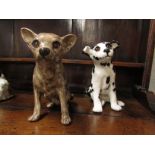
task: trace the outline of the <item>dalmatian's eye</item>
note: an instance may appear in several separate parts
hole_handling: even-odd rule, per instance
[[[35,39],[32,43],[32,45],[34,48],[38,48],[40,44],[39,40]]]
[[[111,48],[113,46],[109,43],[107,43],[106,46],[107,48]]]
[[[59,41],[54,41],[52,45],[54,47],[52,48],[58,49],[61,45]]]
[[[100,51],[100,47],[98,46],[96,46],[95,49],[96,52]]]

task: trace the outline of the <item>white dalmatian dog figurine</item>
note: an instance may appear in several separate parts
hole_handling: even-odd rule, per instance
[[[115,83],[115,73],[113,68],[113,64],[111,62],[112,57],[115,49],[119,46],[119,43],[117,41],[113,41],[111,42],[104,42],[98,43],[95,47],[91,49],[89,46],[85,46],[85,47],[83,50],[84,54],[86,54],[93,60],[94,66],[92,70],[92,75],[91,84],[89,88],[88,89],[87,93],[89,93],[93,102],[93,112],[102,112],[102,105],[103,107],[106,101],[110,102],[111,106],[112,109],[116,111],[120,111],[125,104],[121,101],[119,101],[117,100]]]

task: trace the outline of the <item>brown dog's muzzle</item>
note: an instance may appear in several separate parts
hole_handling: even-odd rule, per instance
[[[50,49],[48,48],[41,48],[39,51],[40,55],[43,57],[44,57],[48,55],[49,55],[50,51]]]

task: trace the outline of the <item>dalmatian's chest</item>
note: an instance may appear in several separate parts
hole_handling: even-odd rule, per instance
[[[109,101],[109,95],[108,95],[111,88],[115,87],[115,73],[113,69],[113,64],[109,63],[105,64],[95,64],[92,70],[92,76],[91,83],[91,87],[89,87],[89,92],[91,93],[93,91],[98,89],[100,92],[99,91],[100,97],[100,98],[105,100],[108,101]]]
[[[94,76],[96,76],[100,78],[104,78],[106,76],[111,76],[113,73],[113,69],[112,71],[113,65],[111,64],[108,65],[110,66],[105,65],[107,66],[100,65],[96,64],[98,65],[94,65]]]
[[[92,83],[97,84],[98,87],[99,85],[101,89],[106,89],[108,85],[109,86],[112,83],[116,81],[114,81],[115,77],[115,72],[113,70],[113,64],[109,63],[106,63],[102,64],[95,64],[93,69],[92,72]]]

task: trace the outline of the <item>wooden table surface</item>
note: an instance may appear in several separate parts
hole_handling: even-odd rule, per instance
[[[109,104],[106,104],[102,113],[100,114],[96,114],[92,113],[91,108],[92,110],[92,104],[90,100],[87,96],[83,96],[77,95],[75,96],[73,101],[70,105],[70,112],[72,120],[72,124],[68,126],[65,126],[60,123],[60,107],[54,107],[51,109],[46,108],[46,104],[43,100],[42,117],[39,121],[31,123],[27,121],[28,116],[32,115],[33,109],[33,94],[30,92],[21,92],[16,94],[16,96],[10,100],[4,102],[0,102],[0,135],[15,135],[22,134],[27,135],[32,134],[36,135],[63,134],[71,135],[69,134],[94,134],[139,134],[155,134],[155,115],[153,114],[147,109],[140,104],[135,98],[131,97],[125,97],[122,99],[126,104],[125,108],[120,112],[116,112],[110,109]]]

